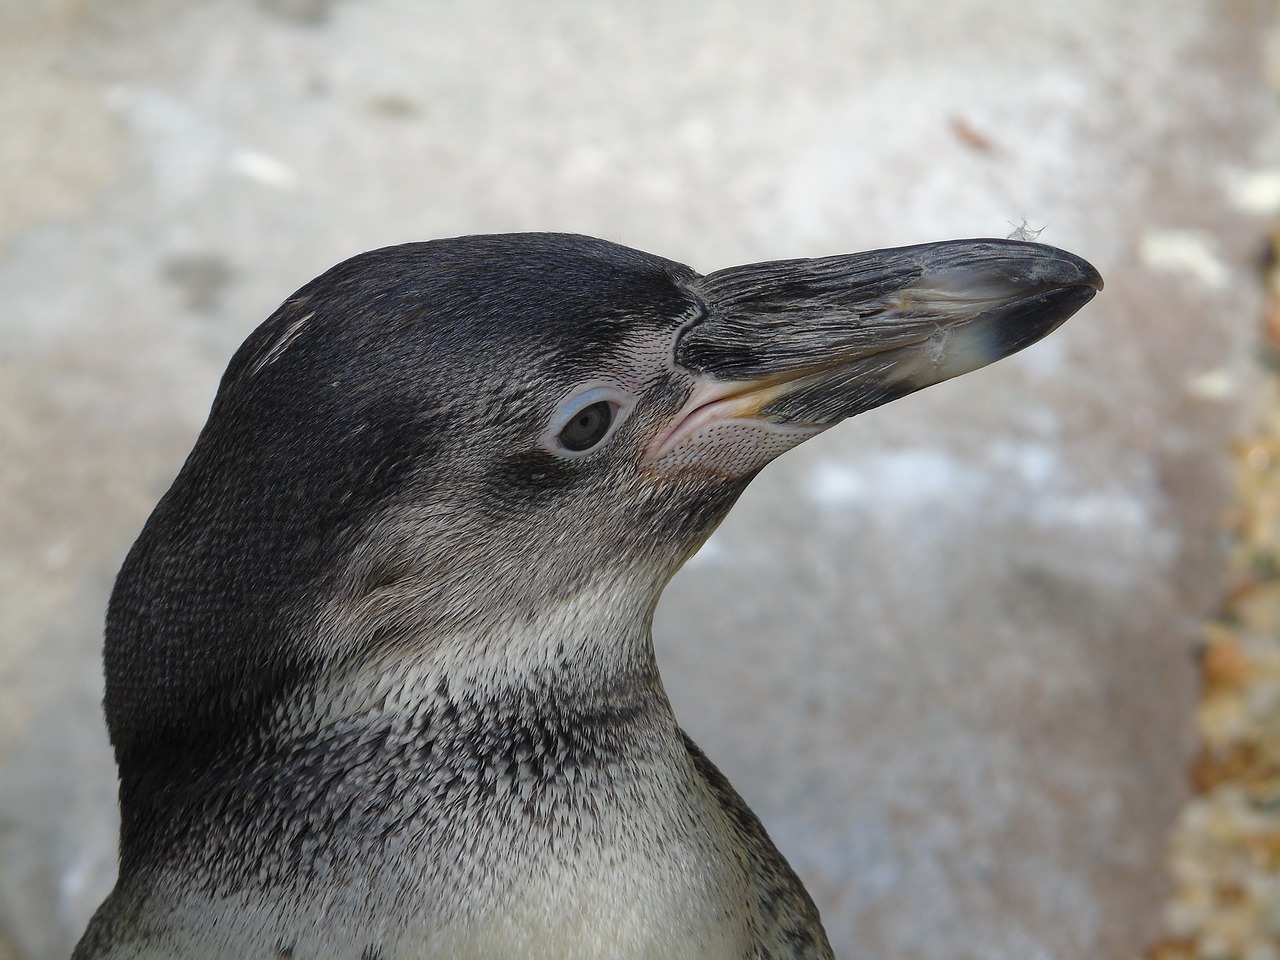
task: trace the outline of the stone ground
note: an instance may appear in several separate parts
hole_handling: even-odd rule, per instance
[[[452,234],[531,229],[575,230],[618,240],[710,270],[734,263],[1044,227],[1042,238],[1093,259],[1109,286],[1081,315],[1027,354],[863,416],[789,455],[764,473],[721,531],[668,590],[656,629],[663,671],[681,719],[758,810],[817,898],[840,956],[926,959],[1130,957],[1160,932],[1167,843],[1195,748],[1193,644],[1222,582],[1219,514],[1227,500],[1228,442],[1250,415],[1260,297],[1256,258],[1280,194],[1275,7],[1264,0],[1042,0],[825,0],[614,3],[372,0],[0,0],[0,959],[64,957],[113,878],[113,768],[100,717],[99,624],[112,577],[128,545],[190,446],[230,352],[281,298],[332,263],[366,247]]]

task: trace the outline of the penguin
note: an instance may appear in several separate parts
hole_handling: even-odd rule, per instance
[[[119,879],[75,948],[74,960],[152,958],[566,960],[831,958],[816,904],[742,798],[677,724],[656,664],[650,625],[663,586],[714,530],[753,477],[778,455],[846,418],[1018,351],[1053,330],[1103,288],[1098,271],[1077,256],[1032,242],[975,239],[742,266],[707,273],[607,241],[565,234],[503,234],[403,244],[356,255],[299,289],[247,338],[229,363],[195,446],[126,557],[110,598],[105,631],[105,714],[119,773]]]

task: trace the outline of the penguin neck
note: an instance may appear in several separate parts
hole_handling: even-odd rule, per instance
[[[181,839],[204,829],[212,809],[241,830],[284,829],[272,819],[297,817],[293,811],[312,809],[337,776],[349,781],[343,789],[359,792],[359,784],[394,775],[398,785],[391,792],[409,808],[433,805],[437,786],[481,770],[523,769],[528,757],[555,756],[554,767],[541,772],[553,787],[547,795],[567,799],[582,770],[606,767],[618,770],[685,762],[680,732],[658,675],[650,632],[652,601],[636,609],[618,609],[628,598],[609,591],[583,594],[540,608],[539,616],[483,630],[457,630],[445,636],[415,637],[409,632],[353,667],[325,670],[302,683],[262,720],[256,732],[248,731],[208,766],[164,773],[155,769],[122,788],[122,863],[130,869],[145,848],[171,849],[194,861],[206,859]],[[265,794],[293,798],[265,808],[258,798]]]
[[[394,725],[427,711],[467,709],[473,714],[490,714],[496,724],[515,713],[526,719],[580,718],[595,711],[610,713],[618,704],[646,705],[669,715],[671,710],[659,678],[650,627],[657,596],[604,584],[539,606],[531,615],[456,625],[451,629],[420,637],[408,626],[398,640],[384,644],[357,665],[328,675],[300,706],[296,703],[281,720],[292,736],[356,722]]]
[[[674,719],[654,664],[647,609],[620,610],[598,594],[543,607],[538,618],[481,635],[460,632],[383,654],[295,699],[297,713],[276,715],[266,738],[219,769],[123,805],[126,815],[121,864],[123,898],[153,894],[167,915],[183,917],[216,955],[244,956],[296,938],[296,955],[323,954],[330,916],[345,916],[350,940],[381,943],[387,956],[531,956],[529,944],[544,945],[537,956],[669,957],[686,940],[710,944],[699,956],[745,956],[748,928],[734,911],[753,894],[732,820],[707,787]],[[245,922],[218,924],[230,909]]]

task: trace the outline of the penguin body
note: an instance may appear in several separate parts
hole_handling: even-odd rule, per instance
[[[830,958],[816,907],[755,816],[678,726],[658,676],[649,629],[662,586],[713,530],[754,475],[773,457],[848,416],[1013,352],[1045,334],[1090,299],[1102,283],[1088,263],[1043,245],[967,240],[816,260],[754,264],[702,276],[679,264],[588,237],[531,234],[460,238],[376,250],[340,264],[300,290],[247,339],[228,367],[200,439],[124,562],[108,611],[106,716],[120,770],[120,879],[77,947],[75,958],[209,957],[316,958]]]

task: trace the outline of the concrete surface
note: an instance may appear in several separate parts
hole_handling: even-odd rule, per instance
[[[682,720],[756,808],[815,893],[840,956],[932,959],[1130,957],[1158,926],[1165,834],[1182,794],[1193,698],[1190,649],[1219,577],[1218,511],[1225,498],[1225,445],[1246,412],[1259,302],[1252,266],[1276,200],[1280,142],[1266,70],[1275,11],[1261,0],[1041,0],[569,3],[374,0],[0,0],[0,959],[64,957],[113,876],[113,769],[98,710],[100,621],[111,579],[131,539],[187,452],[231,350],[285,295],[332,263],[364,248],[439,235],[529,229],[574,230],[615,239],[708,269],[756,259],[820,254],[958,236],[1005,235],[1021,221],[1100,266],[1109,287],[1081,316],[1023,356],[868,414],[791,454],[764,473],[722,530],[668,590],[656,632],[666,679]]]

